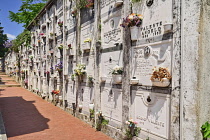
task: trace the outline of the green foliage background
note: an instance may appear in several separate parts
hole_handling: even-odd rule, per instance
[[[7,40],[7,35],[5,34],[4,33],[3,27],[1,27],[1,22],[0,25],[0,57],[4,57],[5,54],[8,50],[8,48],[6,48],[5,49],[4,44],[8,39]]]

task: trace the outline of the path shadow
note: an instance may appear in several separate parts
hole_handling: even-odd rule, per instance
[[[21,97],[1,97],[0,100],[0,111],[2,112],[3,120],[5,124],[6,134],[7,132],[7,137],[12,137],[26,134],[43,131],[44,130],[49,128],[48,124],[47,124],[50,120],[41,115],[34,105],[33,103],[36,101],[27,101],[25,100]]]

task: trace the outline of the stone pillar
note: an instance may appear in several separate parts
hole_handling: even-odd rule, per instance
[[[209,102],[210,96],[210,92],[209,94],[210,88],[209,84],[210,82],[209,74],[210,66],[210,60],[209,62],[210,54],[210,46],[209,48],[210,40],[209,41],[210,34],[209,29],[210,21],[209,23],[210,14],[210,10],[209,12],[210,6],[210,1],[208,0],[203,0],[202,4],[201,5],[201,13],[199,31],[201,34],[200,38],[199,39],[199,49],[198,51],[200,59],[199,60],[198,81],[199,82],[198,86],[200,98],[199,105],[197,108],[198,109],[199,119],[198,130],[206,121],[210,121],[210,110],[209,105],[210,107],[210,100]],[[199,133],[198,136],[200,136],[196,139],[201,139],[201,133]]]
[[[199,75],[199,68],[204,75],[205,75],[202,70],[203,69],[202,65],[203,57],[202,55],[199,56],[200,45],[201,33],[199,30],[202,24],[200,20],[202,14],[201,7],[203,1],[197,0],[190,1],[184,0],[186,1],[182,1],[181,6],[182,11],[181,12],[182,17],[181,26],[182,24],[181,31],[181,44],[182,42],[181,49],[181,86],[180,108],[181,122],[180,126],[181,132],[181,139],[186,140],[198,140],[200,134],[199,116],[200,111],[199,104],[199,98],[202,97],[200,90],[199,84],[200,80]]]
[[[123,71],[122,88],[122,119],[123,127],[124,131],[127,127],[128,126],[124,123],[130,118],[129,112],[130,112],[130,80],[129,82],[130,76],[130,53],[131,43],[130,36],[130,32],[129,28],[124,28],[123,31],[123,65]],[[121,11],[124,13],[122,13],[123,17],[125,17],[131,13],[130,5],[130,1],[128,0],[124,0],[123,8],[125,9]]]
[[[179,0],[173,0],[173,32],[174,30],[173,37],[173,45],[172,70],[172,75],[173,75],[172,79],[172,83],[171,102],[171,126],[170,124],[171,133],[170,135],[171,139],[178,140],[180,139],[180,86],[181,82],[180,84],[181,77],[180,79],[181,73],[181,53],[180,55],[181,49],[181,8],[181,1]]]
[[[95,54],[94,59],[94,77],[95,81],[94,88],[94,100],[95,112],[98,112],[100,109],[101,111],[101,97],[100,86],[99,73],[100,57],[99,59],[100,55],[101,43],[99,41],[101,37],[101,31],[99,27],[100,23],[101,16],[100,3],[102,1],[98,0],[95,0],[94,3],[94,9],[95,15],[94,20],[95,20],[94,24],[95,38],[94,42],[95,46],[94,44],[95,49],[94,56]],[[95,121],[96,119],[96,113],[95,114]],[[95,123],[96,125],[96,120]]]

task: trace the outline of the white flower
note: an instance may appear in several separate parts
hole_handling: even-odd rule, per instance
[[[113,69],[116,70],[120,68],[117,64]]]
[[[133,20],[133,16],[131,14],[130,16],[129,14],[128,19]]]

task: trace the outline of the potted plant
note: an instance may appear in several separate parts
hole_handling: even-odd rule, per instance
[[[131,40],[137,40],[138,38],[139,28],[142,24],[143,18],[143,16],[139,14],[131,13],[133,14],[128,15],[125,19],[124,17],[121,25],[121,26],[125,28],[125,27],[129,27],[131,32]]]
[[[154,67],[152,75],[150,79],[152,82],[153,86],[164,87],[165,87],[169,86],[171,78],[172,78],[168,69],[166,68],[160,67],[158,68]]]
[[[123,68],[117,65],[112,69],[111,73],[113,78],[113,82],[116,84],[120,84],[122,81]]]

